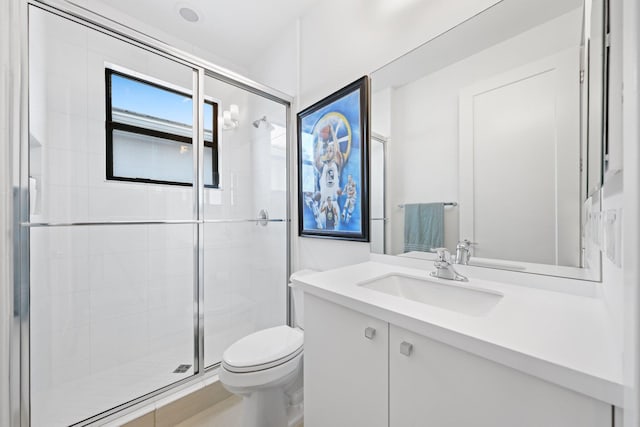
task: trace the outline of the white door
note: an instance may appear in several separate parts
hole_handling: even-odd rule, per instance
[[[569,49],[553,56],[510,71],[462,90],[460,96],[460,238],[477,242],[474,255],[478,257],[560,265],[580,266],[580,171],[579,66],[580,54],[578,49]]]

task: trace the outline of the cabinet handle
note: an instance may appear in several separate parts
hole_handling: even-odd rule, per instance
[[[366,338],[371,340],[372,339],[374,338],[376,331],[376,329],[371,327],[367,327],[365,330],[364,334]]]
[[[403,341],[400,345],[400,353],[408,357],[412,353],[413,347],[413,345],[412,344],[405,341]]]

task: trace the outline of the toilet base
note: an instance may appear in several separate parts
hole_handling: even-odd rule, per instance
[[[304,408],[303,403],[298,403],[300,404],[290,406],[287,411],[288,421],[288,427],[301,427],[304,416]]]
[[[289,396],[282,391],[268,390],[257,390],[248,395],[243,396],[242,407],[243,415],[243,427],[296,427],[302,422],[303,416],[303,404],[291,405]]]

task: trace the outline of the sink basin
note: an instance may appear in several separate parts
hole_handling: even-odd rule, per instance
[[[473,316],[481,316],[489,312],[504,297],[501,293],[489,290],[477,288],[452,282],[451,284],[443,284],[427,277],[421,277],[395,273],[391,273],[378,278],[372,279],[358,284],[358,286],[390,295]]]

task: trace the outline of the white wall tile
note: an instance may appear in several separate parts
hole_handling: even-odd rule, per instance
[[[50,110],[46,113],[37,113],[34,115],[46,114],[46,118],[47,132],[46,139],[42,141],[43,145],[49,147],[58,149],[69,150],[74,149],[80,151],[84,151],[86,147],[87,124],[86,120],[75,118],[66,112],[61,112]]]
[[[43,203],[43,210],[41,215],[39,215],[35,221],[42,220],[52,222],[62,222],[85,221],[89,219],[89,190],[87,187],[75,186],[65,186],[47,185],[43,184],[41,188],[41,195]]]
[[[55,340],[52,340],[50,357],[52,361],[51,369],[52,383],[58,385],[83,377],[89,374],[91,349],[90,344],[91,331],[88,325],[80,325],[79,327],[62,331],[55,335]]]
[[[133,253],[138,252],[140,253],[131,257],[144,257],[145,253],[148,249],[148,242],[149,228],[145,225],[130,225],[128,226],[97,226],[88,228],[90,246],[88,249],[90,254],[94,255],[98,255],[118,253]],[[147,265],[143,261],[142,265]]]
[[[73,381],[81,380],[91,374],[91,360],[88,358],[84,359],[79,359],[71,360],[67,363],[62,363],[52,368],[51,373],[51,380],[52,384],[64,384]]]
[[[47,289],[48,294],[62,296],[78,292],[82,293],[89,290],[89,257],[83,257],[60,259],[50,258],[48,265],[48,276],[46,282],[42,283],[42,287]],[[37,287],[39,283],[32,279],[32,288]]]
[[[50,63],[72,64],[77,65],[63,68],[59,67],[55,68],[50,65],[46,67],[49,71],[46,78],[46,88],[47,110],[67,114],[78,119],[86,118],[87,104],[87,96],[86,59],[82,56],[86,57],[86,50],[64,46],[58,46],[54,44],[48,48],[54,51],[50,51],[48,56]],[[59,48],[59,53],[53,53]]]
[[[90,302],[91,319],[95,322],[101,322],[107,319],[119,318],[124,316],[144,314],[146,308],[148,295],[146,282],[130,282],[126,283],[118,282],[114,283],[106,282],[101,286],[92,286]]]
[[[100,118],[96,119],[90,116],[86,120],[86,139],[83,145],[89,154],[101,154],[106,157],[106,132],[104,124],[105,117],[104,106],[99,114]],[[92,170],[98,170],[100,173],[100,180],[90,182],[93,186],[97,182],[102,182],[106,180],[105,167],[101,162],[104,157],[100,158],[91,158],[90,156],[89,161]],[[90,93],[89,95],[90,99],[98,99]],[[95,103],[91,103],[92,107]]]
[[[149,311],[149,340],[152,352],[166,352],[182,354],[187,364],[191,364],[193,357],[194,331],[193,300],[179,304],[173,303],[169,306],[161,308],[155,309]]]
[[[159,219],[163,218],[190,219],[194,218],[193,210],[194,198],[194,191],[192,187],[172,186],[155,186],[149,189],[148,195],[149,205],[149,213],[150,217]]]
[[[31,12],[31,80],[34,90],[31,94],[30,113],[35,138],[39,140],[46,149],[42,165],[32,164],[33,171],[44,172],[42,183],[43,210],[39,212],[41,219],[63,221],[129,219],[187,219],[192,217],[193,196],[191,189],[147,184],[127,184],[106,180],[105,89],[105,63],[111,63],[191,90],[193,72],[190,68],[127,43],[39,10]],[[54,151],[50,148],[74,149],[75,153]],[[70,188],[71,185],[85,187],[85,192]],[[50,185],[60,186],[54,190]],[[39,132],[38,127],[47,129]]]
[[[94,373],[106,370],[116,366],[134,361],[140,358],[146,353],[148,342],[148,332],[147,328],[148,322],[146,314],[136,314],[125,316],[97,321],[92,323],[91,349],[92,355],[92,369]]]
[[[188,276],[160,276],[149,281],[148,288],[148,297],[147,306],[149,310],[171,307],[173,305],[184,307],[190,305],[189,310],[193,312],[194,292],[194,286],[193,277],[190,273]]]
[[[48,148],[45,152],[44,162],[48,165],[43,181],[44,186],[51,185],[65,187],[77,186],[86,188],[88,176],[88,156],[85,151]]]
[[[157,249],[194,249],[194,233],[196,229],[196,225],[186,224],[175,224],[168,226],[150,226],[148,236],[149,247]]]
[[[51,20],[47,14],[37,11],[37,12],[32,9],[29,14],[30,32],[30,36],[34,34],[46,39],[52,34],[56,34],[56,39],[62,42],[81,47],[86,47],[88,34],[86,27],[79,25],[67,25],[68,21],[60,18]]]
[[[184,278],[187,282],[193,277],[194,255],[193,247],[189,249],[169,250],[152,250],[148,253],[149,259],[149,279],[152,281],[157,280],[163,277],[171,277]]]
[[[90,206],[89,207],[90,218],[97,220],[116,220],[135,219],[139,220],[148,219],[150,215],[148,208],[148,192],[144,184],[125,184],[112,181],[108,181],[102,186],[91,187],[89,193]]]
[[[37,324],[48,324],[48,328],[56,337],[61,332],[80,327],[87,327],[91,319],[89,291],[60,294],[56,294],[32,299],[33,321]]]
[[[181,378],[169,372],[180,363],[193,363],[194,315],[194,225],[125,226],[60,227],[32,230],[31,266],[32,292],[32,383],[36,389],[34,419],[52,421],[40,412],[47,403],[57,403],[48,409],[66,408],[60,420],[68,424],[74,417],[103,410]],[[115,220],[190,219],[193,215],[193,192],[192,188],[106,181],[104,62],[108,62],[185,87],[191,86],[192,72],[188,67],[152,55],[146,51],[34,8],[31,30],[35,44],[32,49],[32,121],[41,147],[32,150],[32,172],[40,178],[41,211],[37,220],[62,222]],[[253,223],[205,225],[206,325],[207,362],[218,362],[223,350],[235,340],[260,328],[283,322],[285,299],[278,290],[269,291],[274,285],[284,289],[275,277],[287,264],[269,250],[279,250],[279,244],[266,243],[265,239],[287,239],[283,227],[262,229]],[[208,218],[254,218],[257,214],[254,187],[268,175],[255,173],[264,156],[256,156],[252,165],[251,128],[225,135],[222,144],[223,189],[205,191],[212,196]],[[241,105],[241,118],[245,125],[258,118],[249,93],[219,82],[212,96],[231,93],[222,104],[233,102]],[[271,203],[274,197],[267,186],[261,187],[260,206]],[[73,388],[82,398],[70,399]],[[254,248],[262,258],[251,260]]]

